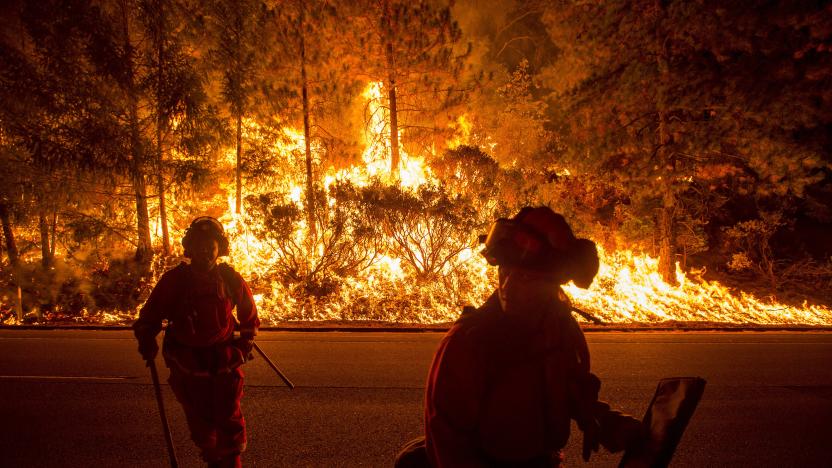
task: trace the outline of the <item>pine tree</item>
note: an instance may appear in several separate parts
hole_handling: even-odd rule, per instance
[[[645,218],[652,210],[662,276],[672,283],[678,223],[700,209],[690,206],[692,192],[723,190],[731,196],[741,186],[763,197],[767,193],[802,195],[802,187],[818,178],[811,175],[823,158],[829,114],[812,103],[829,95],[822,83],[829,78],[823,67],[808,71],[825,60],[819,50],[829,38],[828,17],[821,6],[788,2],[704,2],[621,0],[592,4],[567,0],[550,5],[545,16],[554,42],[563,50],[557,62],[550,70],[545,83],[556,92],[550,109],[559,110],[560,133],[568,140],[567,158],[582,170],[610,174],[611,180],[625,188]]]
[[[26,88],[27,79],[39,78],[33,89],[40,93],[33,109],[37,115],[21,125],[21,135],[35,162],[50,167],[65,167],[107,175],[126,176],[130,181],[135,200],[136,238],[136,259],[143,263],[151,261],[152,251],[148,204],[147,177],[155,168],[160,211],[164,211],[165,175],[162,152],[164,145],[187,145],[194,132],[203,131],[205,116],[200,114],[205,100],[201,81],[194,69],[193,58],[173,32],[178,29],[172,25],[181,18],[170,4],[159,0],[92,2],[81,0],[56,0],[26,4],[20,14],[32,44],[31,61],[24,57],[19,63],[35,63],[31,70],[19,75],[15,86]],[[176,129],[169,123],[179,121]]]
[[[441,110],[459,104],[463,94],[456,82],[470,48],[458,45],[462,33],[453,19],[449,5],[426,1],[383,0],[379,1],[356,2],[350,10],[351,23],[358,29],[360,49],[359,56],[364,59],[361,74],[369,80],[383,82],[386,95],[386,108],[389,118],[388,134],[391,162],[391,173],[396,179],[399,171],[401,146],[400,133],[406,134],[406,142],[418,147],[419,151],[432,151],[437,133],[444,132],[448,122],[440,119]]]
[[[317,199],[319,180],[315,173],[315,165],[325,163],[336,164],[335,159],[343,159],[342,155],[333,154],[349,144],[350,137],[343,127],[351,122],[342,117],[351,97],[355,94],[357,82],[353,65],[358,58],[347,55],[351,44],[342,13],[335,3],[324,1],[292,1],[272,11],[270,44],[273,48],[266,80],[268,84],[267,92],[284,122],[298,123],[304,130],[304,172],[305,214],[310,240],[314,241],[321,216],[318,212]],[[317,162],[311,146],[316,143],[327,151],[321,158],[329,160]]]
[[[212,0],[205,3],[207,29],[211,45],[209,53],[211,60],[212,68],[221,74],[221,93],[235,126],[236,153],[235,180],[236,187],[235,212],[239,215],[242,205],[243,137],[243,119],[252,112],[251,103],[257,89],[257,84],[262,75],[261,68],[267,55],[263,48],[266,6],[258,0],[231,1],[227,0]]]

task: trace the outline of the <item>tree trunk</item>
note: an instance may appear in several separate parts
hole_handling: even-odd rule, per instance
[[[673,174],[673,162],[667,155],[667,145],[669,141],[666,118],[666,113],[662,110],[658,111],[658,144],[657,157],[662,167],[660,185],[661,205],[658,209],[657,218],[658,225],[659,249],[658,270],[663,280],[667,283],[673,285],[677,285],[675,262],[676,253],[675,230],[675,195],[672,188],[671,181]]]
[[[0,202],[0,222],[5,240],[7,254],[9,258],[10,265],[13,272],[13,284],[17,286],[16,311],[17,320],[20,321],[23,319],[23,311],[20,264],[19,254],[17,248],[15,240],[10,217],[8,207],[5,203]]]
[[[388,83],[388,95],[390,119],[390,136],[391,158],[391,174],[394,179],[398,179],[399,175],[400,157],[398,130],[397,101],[395,83],[395,74],[391,71]],[[388,55],[392,56],[392,52]]]
[[[152,247],[146,190],[146,183],[144,171],[144,156],[141,141],[140,127],[138,113],[138,94],[135,88],[133,47],[130,40],[127,5],[122,4],[123,27],[125,54],[127,65],[127,76],[126,91],[129,109],[130,147],[132,160],[131,176],[136,202],[137,232],[137,246],[135,256],[136,261],[149,264],[152,258]]]
[[[157,144],[156,167],[156,179],[157,193],[159,205],[159,213],[162,232],[162,240],[163,254],[166,256],[170,254],[170,243],[166,209],[166,199],[163,170],[164,162],[162,134],[162,124],[161,113],[157,117],[156,136]]]
[[[162,99],[163,75],[164,71],[163,66],[164,55],[163,44],[163,25],[164,21],[163,12],[163,4],[160,0],[157,5],[158,22],[157,27],[157,66],[157,90],[156,94],[157,104],[156,134],[157,152],[156,162],[157,170],[156,184],[159,203],[159,213],[162,232],[162,242],[163,254],[166,256],[170,254],[170,242],[166,211],[166,200],[163,171],[164,165],[164,155],[162,134],[164,125],[163,118]]]
[[[168,225],[167,221],[165,188],[164,184],[163,167],[163,157],[160,149],[158,156],[157,167],[157,187],[159,202],[159,213],[162,231],[163,252],[166,256],[170,254],[170,242]]]
[[[315,186],[313,178],[311,144],[310,117],[308,91],[308,85],[306,69],[306,54],[303,28],[305,12],[305,7],[301,2],[300,13],[300,52],[301,64],[302,98],[305,151],[306,181],[306,210],[308,229],[310,239],[314,242],[316,237],[315,192],[314,193]]]
[[[9,212],[8,207],[5,203],[0,202],[0,224],[2,224],[2,229],[5,240],[5,246],[10,264],[14,269],[19,265],[19,253],[16,244]]]
[[[661,31],[660,23],[663,17],[663,7],[660,0],[656,0],[657,26],[657,65],[659,76],[657,99],[658,137],[657,159],[660,166],[661,181],[660,191],[662,204],[658,211],[659,259],[658,266],[659,272],[664,281],[672,285],[676,285],[675,266],[676,247],[675,236],[675,196],[672,186],[672,179],[675,175],[675,166],[672,155],[668,152],[670,140],[668,129],[667,112],[667,97],[665,92],[667,88],[669,69],[667,41]]]
[[[236,185],[235,214],[241,214],[242,200],[242,167],[241,169],[242,161],[242,116],[239,112],[236,117],[236,158],[235,175]]]
[[[666,283],[674,285],[677,284],[675,273],[676,272],[675,263],[675,249],[676,249],[674,232],[674,208],[665,206],[659,209],[658,217],[659,255],[659,259],[658,268],[662,278]]]
[[[42,208],[38,214],[39,227],[42,257],[41,262],[43,268],[49,268],[52,263],[50,243],[50,239],[49,226],[47,221],[47,217]]]
[[[56,251],[56,230],[58,214],[56,209],[52,215],[51,227],[50,228],[51,232],[50,251],[50,257],[54,260],[55,255]]]
[[[235,214],[240,215],[242,211],[242,121],[244,110],[245,99],[243,93],[241,73],[242,73],[241,59],[242,49],[242,38],[244,26],[243,10],[239,9],[235,9],[235,32],[234,69],[230,72],[236,77],[232,81],[235,87],[231,99],[230,106],[236,120],[236,153],[235,176]]]
[[[388,75],[386,85],[388,93],[388,104],[390,119],[390,135],[391,161],[391,175],[396,181],[399,177],[400,157],[398,119],[397,110],[396,77],[395,58],[392,37],[392,21],[389,1],[384,2],[383,21],[387,36],[385,45]]]
[[[132,182],[136,200],[137,228],[138,241],[135,255],[135,259],[140,262],[150,262],[152,255],[152,245],[150,231],[150,227],[147,203],[146,186],[145,177],[140,163],[134,162],[133,166]],[[134,158],[136,157],[134,148]]]

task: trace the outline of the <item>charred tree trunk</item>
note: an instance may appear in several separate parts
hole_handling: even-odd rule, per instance
[[[389,1],[385,1],[383,15],[383,27],[386,33],[386,41],[385,46],[388,76],[385,84],[388,92],[388,106],[390,118],[390,135],[391,161],[391,174],[394,179],[398,179],[399,174],[400,158],[398,119],[397,110],[396,77],[396,67],[394,50],[392,37],[393,37],[392,15]]]
[[[15,240],[9,211],[6,203],[0,202],[0,224],[2,224],[2,229],[5,242],[5,248],[9,259],[10,265],[14,268],[19,267],[19,255]]]
[[[667,115],[667,99],[666,92],[669,72],[668,51],[667,42],[661,31],[660,23],[662,19],[663,9],[661,0],[656,0],[657,26],[657,66],[659,74],[659,81],[657,99],[658,137],[656,154],[661,170],[661,185],[660,189],[661,199],[661,206],[658,210],[659,261],[658,266],[659,272],[664,281],[673,285],[677,284],[675,273],[676,244],[675,239],[675,195],[673,191],[672,182],[675,171],[675,164],[673,156],[669,150],[670,140]]]
[[[303,29],[305,17],[305,7],[301,2],[299,20],[300,18],[300,48],[301,70],[302,100],[305,152],[306,186],[306,212],[308,228],[310,239],[314,242],[316,235],[316,225],[315,186],[313,178],[311,144],[310,116],[308,90],[308,84],[306,68],[306,56],[304,34]]]

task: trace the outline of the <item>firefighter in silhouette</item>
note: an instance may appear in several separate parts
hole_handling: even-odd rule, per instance
[[[241,467],[240,455],[246,448],[246,427],[240,404],[243,387],[243,373],[240,366],[250,357],[259,322],[251,291],[239,273],[225,263],[216,264],[218,257],[228,255],[229,242],[220,223],[212,217],[198,217],[191,223],[182,240],[185,255],[191,263],[182,263],[163,274],[141,310],[133,329],[139,344],[139,352],[145,360],[153,360],[158,352],[156,336],[162,328],[163,319],[168,322],[163,341],[163,356],[170,373],[169,384],[184,410],[192,438],[209,467]],[[236,305],[237,321],[231,314]],[[240,330],[239,337],[234,337],[235,328]]]
[[[584,434],[584,459],[597,449],[600,438],[597,400],[600,382],[590,371],[590,357],[585,337],[570,312],[571,306],[560,286],[570,281],[583,288],[588,288],[600,267],[595,244],[589,240],[576,238],[564,218],[547,207],[525,207],[512,219],[498,218],[487,236],[480,236],[485,245],[482,252],[489,264],[498,266],[498,288],[480,308],[467,307],[442,340],[436,353],[427,379],[425,402],[425,439],[411,442],[398,456],[396,466],[470,467],[541,467],[558,466],[570,433],[570,420],[575,419]]]

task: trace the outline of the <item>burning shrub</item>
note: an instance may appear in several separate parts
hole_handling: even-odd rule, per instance
[[[376,186],[363,189],[367,196],[373,198],[371,215],[382,228],[388,239],[387,249],[391,256],[403,260],[419,282],[428,282],[457,270],[459,254],[471,245],[478,223],[477,212],[468,200],[460,196],[453,197],[442,187],[423,185],[415,192],[409,192],[395,186]]]
[[[453,318],[463,304],[479,301],[487,284],[479,284],[481,262],[471,262],[471,243],[477,232],[477,212],[468,198],[450,195],[442,186],[424,186],[414,191],[384,184],[376,180],[361,188],[346,182],[336,182],[317,192],[315,233],[306,228],[307,217],[300,202],[281,192],[272,192],[247,198],[246,226],[251,230],[250,244],[267,245],[268,266],[251,269],[254,292],[268,291],[267,297],[281,299],[262,304],[280,320],[305,319],[368,319],[436,322]]]
[[[355,276],[371,264],[378,252],[379,236],[378,228],[367,215],[366,202],[355,187],[348,183],[335,183],[330,188],[327,196],[321,191],[317,192],[316,226],[315,235],[308,230],[303,211],[293,202],[285,202],[285,195],[275,192],[247,198],[253,216],[248,225],[254,226],[254,233],[271,247],[274,253],[273,272],[280,282],[293,285],[295,293],[303,297],[323,298],[337,292],[342,278]]]

